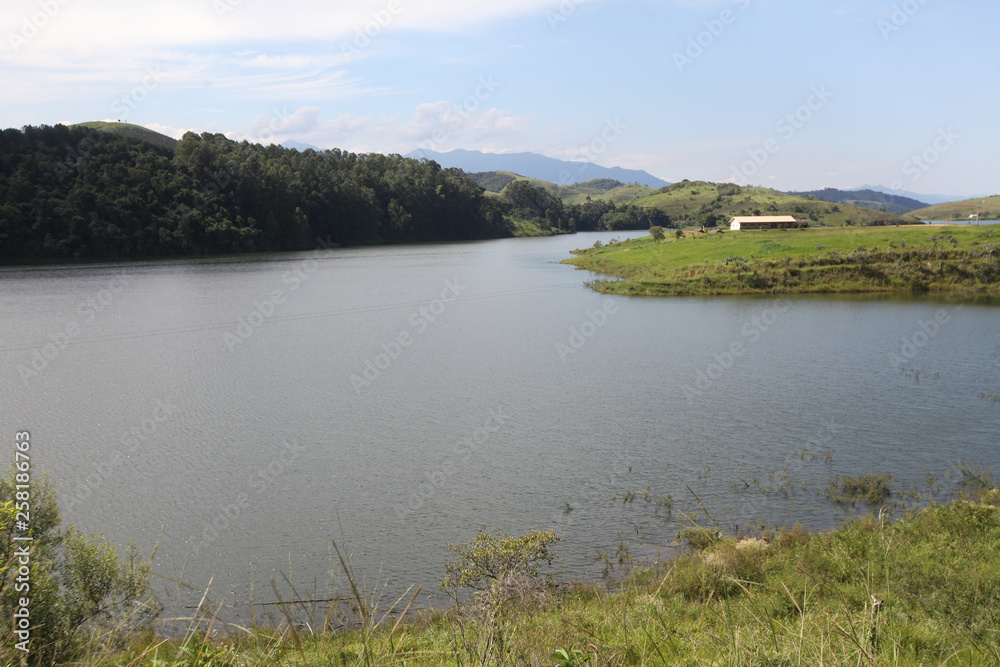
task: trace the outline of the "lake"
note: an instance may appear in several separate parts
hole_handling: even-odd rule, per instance
[[[483,526],[513,534],[550,528],[566,536],[557,549],[566,578],[600,574],[599,553],[614,555],[621,541],[637,556],[669,555],[679,524],[664,519],[665,508],[643,499],[673,497],[672,519],[698,513],[745,526],[754,520],[830,526],[837,515],[821,497],[794,482],[809,479],[820,490],[833,475],[891,471],[900,480],[939,475],[960,459],[995,467],[1000,460],[1000,309],[960,299],[871,296],[664,298],[607,297],[584,287],[588,274],[558,263],[570,250],[634,232],[444,244],[329,249],[276,255],[0,269],[0,340],[4,430],[12,462],[15,431],[31,431],[34,472],[51,471],[66,522],[122,543],[132,538],[147,555],[159,544],[153,569],[225,598],[245,620],[252,581],[257,601],[271,598],[268,580],[291,576],[300,588],[325,593],[335,566],[331,538],[347,546],[357,573],[397,594],[412,584],[422,586],[421,604],[445,603],[438,589],[449,542],[465,542]],[[766,487],[796,486],[794,503]]]

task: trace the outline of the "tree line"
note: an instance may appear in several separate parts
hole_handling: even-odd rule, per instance
[[[587,199],[586,203],[568,205],[544,188],[536,186],[525,180],[516,180],[506,185],[500,197],[510,205],[514,214],[521,218],[533,220],[552,229],[565,232],[590,231],[609,231],[647,229],[653,226],[672,227],[673,222],[669,214],[657,208],[628,205],[618,205],[609,201]]]
[[[386,243],[477,239],[513,236],[515,227],[512,216],[523,216],[555,231],[633,228],[649,228],[648,213],[601,202],[569,207],[539,188],[547,197],[520,186],[500,197],[491,196],[458,169],[442,169],[436,162],[381,154],[357,154],[338,150],[304,151],[232,141],[221,134],[187,133],[173,150],[137,139],[77,126],[42,126],[0,130],[0,259],[11,261],[57,258],[101,258],[188,255],[313,249],[319,239],[328,244]]]

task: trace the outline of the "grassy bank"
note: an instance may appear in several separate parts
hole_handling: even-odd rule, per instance
[[[507,216],[507,218],[513,231],[513,237],[531,237],[550,236],[567,233],[553,228],[550,226],[542,226],[539,221]]]
[[[818,228],[791,230],[765,230],[670,236],[658,244],[650,236],[619,244],[577,251],[566,263],[619,279],[594,281],[594,288],[606,293],[656,295],[963,291],[988,294],[1000,294],[1000,237],[992,227],[958,226],[933,226]]]
[[[977,214],[980,220],[995,220],[1000,219],[1000,194],[989,197],[972,199],[941,204],[913,211],[910,215],[919,217],[924,220],[951,220],[967,222]]]
[[[322,615],[291,603],[280,608],[288,620],[277,627],[235,628],[228,634],[217,634],[216,607],[205,602],[188,620],[189,630],[184,638],[137,637],[125,650],[90,646],[92,655],[72,664],[100,666],[431,665],[1000,665],[1000,490],[990,489],[997,481],[981,472],[965,479],[966,488],[947,503],[876,512],[854,517],[835,530],[811,533],[797,527],[723,536],[716,526],[699,526],[694,518],[677,539],[689,547],[672,561],[647,564],[620,581],[551,586],[524,568],[499,577],[482,593],[448,610],[407,613],[410,596],[385,602],[352,587]],[[840,502],[884,500],[893,493],[887,475],[835,480]],[[516,561],[511,549],[495,549],[495,563]]]

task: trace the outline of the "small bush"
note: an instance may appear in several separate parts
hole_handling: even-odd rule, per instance
[[[722,531],[698,527],[690,527],[683,530],[678,533],[678,538],[685,540],[692,547],[699,549],[704,549],[722,538]]]
[[[120,647],[130,638],[149,628],[160,611],[150,581],[150,563],[142,559],[136,547],[130,543],[125,555],[102,536],[87,536],[70,526],[66,531],[60,529],[61,518],[53,485],[47,473],[31,478],[31,527],[32,547],[30,563],[31,639],[26,657],[27,664],[48,665],[70,660],[86,642],[92,646]],[[24,593],[16,582],[19,542],[15,541],[14,504],[17,480],[15,467],[11,466],[0,479],[0,605],[5,618],[12,619]]]
[[[891,474],[885,473],[883,474],[867,474],[856,477],[840,476],[831,479],[826,490],[826,496],[838,504],[855,504],[861,502],[871,505],[880,505],[891,495],[891,485],[894,479]]]
[[[445,564],[446,577],[442,581],[442,590],[456,590],[460,588],[472,588],[481,594],[508,583],[515,581],[542,588],[549,578],[539,576],[539,569],[543,563],[551,565],[556,556],[550,552],[550,546],[560,540],[553,531],[532,531],[520,537],[505,536],[501,530],[494,536],[487,533],[484,526],[475,538],[462,545],[448,544],[448,548],[459,557]]]

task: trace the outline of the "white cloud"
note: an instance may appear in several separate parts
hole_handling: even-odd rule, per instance
[[[93,0],[85,3],[80,0],[52,0],[58,9],[36,21],[32,18],[41,13],[37,0],[5,0],[0,16],[0,34],[20,33],[26,21],[37,28],[38,35],[31,38],[40,47],[82,48],[91,51],[102,49],[119,54],[123,49],[159,46],[309,40],[350,40],[360,31],[370,34],[399,28],[438,31],[455,31],[503,18],[539,13],[559,5],[560,0],[507,0],[502,3],[472,3],[462,0],[362,0],[350,3],[313,0],[285,0],[279,6],[252,0]],[[25,51],[37,45],[29,43]]]
[[[219,124],[215,121],[204,126],[196,128],[174,128],[169,126],[156,123],[148,123],[143,126],[146,128],[174,138],[180,140],[184,134],[190,131],[199,134],[206,132],[211,133],[215,133],[219,132]]]
[[[290,138],[309,134],[319,126],[319,119],[321,112],[319,107],[311,106],[301,108],[290,114],[284,109],[280,110],[275,109],[270,116],[260,115],[248,126],[226,133],[228,138],[238,141],[247,140],[267,143],[274,142],[279,143]]]
[[[404,154],[422,147],[437,151],[446,151],[458,148],[486,148],[500,146],[524,145],[531,137],[533,129],[530,119],[516,116],[507,111],[492,108],[481,111],[468,112],[447,101],[419,104],[409,118],[398,115],[373,117],[369,115],[357,117],[344,113],[334,118],[322,120],[321,108],[314,106],[303,107],[293,112],[276,108],[271,114],[258,116],[251,124],[226,133],[227,137],[239,141],[246,140],[259,143],[280,143],[290,140],[302,141],[326,148],[338,148],[355,151],[373,151]],[[156,126],[156,130],[176,137],[184,131]]]

